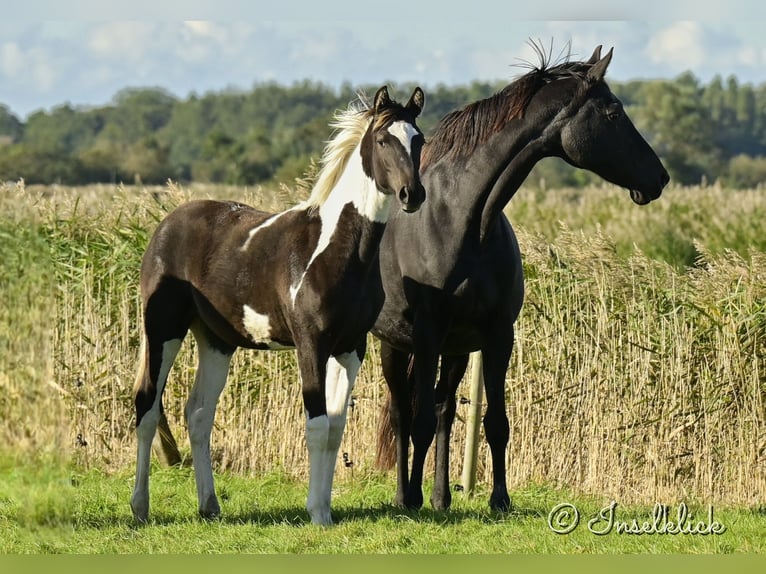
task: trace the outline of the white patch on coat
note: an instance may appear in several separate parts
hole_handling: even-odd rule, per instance
[[[254,310],[248,305],[243,305],[243,324],[246,330],[255,343],[267,345],[269,349],[275,350],[290,349],[295,348],[291,346],[285,346],[274,342],[271,338],[271,325],[268,315],[259,313]]]
[[[251,241],[256,234],[260,231],[272,225],[278,220],[286,213],[294,210],[296,208],[292,208],[285,211],[273,215],[268,218],[263,222],[257,226],[251,229],[248,233],[248,237],[243,244],[240,249],[242,251],[246,251]]]
[[[375,181],[363,172],[359,147],[358,145],[347,166],[327,200],[319,207],[318,212],[321,223],[321,229],[317,244],[298,282],[291,286],[290,291],[293,305],[307,273],[313,262],[330,245],[344,207],[351,202],[360,215],[371,221],[385,223],[388,219],[391,202],[391,195],[380,192],[377,188]]]
[[[411,143],[413,138],[419,133],[415,127],[410,123],[403,121],[398,121],[393,123],[388,127],[388,131],[401,142],[408,155],[411,155]]]

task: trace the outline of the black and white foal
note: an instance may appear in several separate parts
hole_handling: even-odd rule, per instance
[[[137,471],[131,506],[136,521],[144,522],[148,519],[149,499],[148,483],[151,445],[162,410],[161,396],[173,362],[189,329],[197,341],[199,361],[195,382],[185,407],[201,516],[216,517],[221,511],[215,492],[210,457],[210,438],[217,401],[226,381],[231,358],[237,347],[260,349],[296,348],[306,417],[306,440],[309,453],[310,475],[307,508],[313,523],[331,525],[330,499],[336,459],[346,420],[347,403],[365,352],[366,337],[382,304],[380,286],[368,280],[388,216],[392,195],[396,195],[405,212],[418,210],[426,195],[419,178],[419,159],[424,137],[415,123],[424,103],[423,91],[417,87],[404,107],[390,99],[385,85],[375,95],[372,108],[354,106],[336,116],[334,126],[339,131],[326,147],[317,181],[308,200],[286,211],[275,214],[258,211],[240,203],[197,200],[178,207],[159,224],[144,255],[141,268],[144,334],[141,367],[135,390],[137,434]]]

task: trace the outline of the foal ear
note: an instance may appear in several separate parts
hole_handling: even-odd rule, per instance
[[[405,107],[413,113],[417,117],[422,111],[424,106],[425,100],[424,92],[420,87],[416,87],[413,92],[410,98]]]
[[[374,97],[373,110],[377,113],[381,108],[390,104],[391,102],[388,92],[387,86],[384,85],[377,91]]]
[[[592,82],[598,82],[603,80],[608,66],[612,58],[613,48],[610,48],[609,52],[607,53],[605,57],[599,60],[591,66],[587,73],[587,79]]]
[[[601,55],[602,45],[598,45],[595,49],[591,56],[587,61],[586,63],[591,65],[596,63],[597,61],[601,59]]]

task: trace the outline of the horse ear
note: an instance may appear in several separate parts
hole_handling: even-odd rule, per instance
[[[422,111],[424,106],[425,100],[424,92],[420,87],[416,87],[413,92],[410,98],[405,107],[413,113],[417,117]]]
[[[586,63],[591,65],[596,63],[597,61],[601,59],[601,55],[602,45],[598,45],[595,49],[591,56]]]
[[[603,80],[608,66],[612,58],[613,48],[610,49],[606,56],[592,65],[587,74],[587,79],[592,82],[598,82]]]
[[[373,108],[376,113],[384,106],[389,105],[391,101],[388,92],[387,86],[385,85],[379,88],[374,97],[374,101]]]

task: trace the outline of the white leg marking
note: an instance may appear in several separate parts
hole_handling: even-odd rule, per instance
[[[137,442],[137,460],[135,486],[131,499],[131,506],[135,520],[144,522],[148,519],[149,497],[148,482],[149,478],[151,451],[151,445],[155,435],[160,414],[159,407],[161,397],[169,372],[182,343],[180,339],[166,341],[163,345],[161,363],[158,379],[156,383],[157,389],[155,399],[151,409],[144,414],[136,430]],[[143,368],[150,369],[148,360]]]
[[[307,444],[309,448],[310,468],[309,494],[307,505],[313,523],[331,525],[331,492],[338,452],[345,426],[349,398],[361,363],[355,352],[328,358],[325,383],[325,392],[327,416],[308,420],[306,428]],[[313,434],[309,442],[310,427]],[[319,422],[319,418],[326,421]]]
[[[419,133],[415,127],[411,123],[403,121],[398,121],[393,123],[389,126],[388,131],[401,142],[408,154],[411,155],[411,140]]]
[[[202,516],[215,517],[221,512],[215,493],[210,452],[210,438],[218,399],[225,384],[229,368],[231,357],[216,350],[207,343],[203,337],[195,334],[198,344],[199,362],[194,384],[185,407],[185,414],[188,425],[198,495],[199,511]]]
[[[326,474],[325,466],[328,459],[326,455],[329,431],[329,419],[326,414],[306,421],[306,427],[305,434],[307,447],[309,454],[310,475],[309,484],[309,492],[306,504],[312,523],[322,525],[331,525],[332,521],[328,497],[324,493],[324,478]]]

